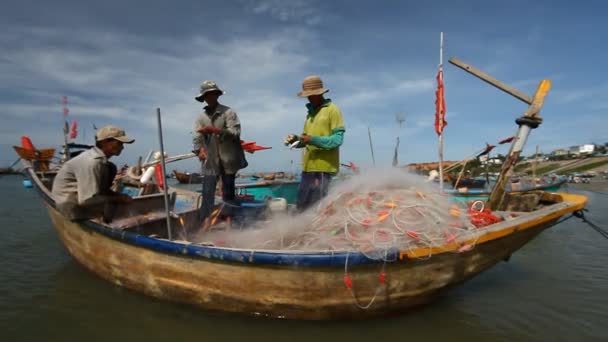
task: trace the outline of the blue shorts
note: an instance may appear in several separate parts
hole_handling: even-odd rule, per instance
[[[324,197],[328,194],[329,185],[334,174],[326,172],[302,172],[301,179],[298,191],[297,207],[298,211],[304,211]]]

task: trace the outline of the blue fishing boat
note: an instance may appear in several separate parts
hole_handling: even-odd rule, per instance
[[[298,187],[300,182],[296,179],[292,180],[286,179],[280,179],[276,180],[262,180],[251,182],[237,183],[235,186],[237,195],[244,196],[251,196],[257,200],[264,200],[270,198],[284,198],[288,204],[295,204],[297,200]]]

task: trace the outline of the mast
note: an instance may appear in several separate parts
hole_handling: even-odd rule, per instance
[[[539,114],[543,106],[545,98],[551,87],[551,80],[542,80],[539,84],[533,98],[481,71],[454,58],[450,58],[449,62],[457,66],[488,83],[530,105],[520,118],[516,119],[516,123],[519,127],[517,133],[514,138],[508,155],[502,166],[500,174],[492,191],[489,197],[487,207],[492,210],[496,210],[501,207],[506,193],[506,185],[514,171],[514,167],[520,156],[531,130],[537,128],[543,121]]]
[[[63,148],[64,156],[64,162],[69,160],[70,159],[68,143],[68,138],[69,128],[67,120],[67,117],[69,113],[69,110],[67,106],[68,102],[68,100],[67,96],[62,96],[63,121],[62,126],[63,124],[64,146],[64,150]]]
[[[373,163],[374,168],[376,165],[375,160],[374,151],[373,147],[371,133],[369,125],[368,128],[368,135],[372,159]]]
[[[398,130],[396,140],[396,144],[395,146],[393,159],[392,166],[397,168],[398,164],[398,151],[400,143],[400,132],[402,125],[405,120],[404,115],[401,113],[396,113],[396,120],[398,124]]]

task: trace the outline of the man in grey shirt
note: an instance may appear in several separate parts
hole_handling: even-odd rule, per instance
[[[127,203],[132,200],[128,195],[116,193],[110,189],[117,172],[116,166],[108,160],[112,157],[120,155],[125,143],[131,144],[135,140],[128,137],[122,129],[114,126],[105,126],[96,132],[96,146],[67,161],[61,168],[53,181],[52,193],[57,209],[72,220],[95,218],[103,215],[104,207],[107,203]]]
[[[240,140],[241,127],[239,119],[235,111],[230,108],[219,103],[218,98],[225,93],[214,82],[207,80],[202,83],[200,93],[194,98],[198,101],[207,103],[203,111],[196,121],[193,136],[194,151],[202,162],[202,172],[204,176],[202,183],[202,202],[200,216],[202,223],[202,230],[207,231],[212,224],[210,215],[213,209],[218,176],[222,181],[222,196],[224,204],[221,214],[226,217],[228,228],[231,224],[232,208],[238,205],[235,200],[235,176],[238,171],[248,166]]]

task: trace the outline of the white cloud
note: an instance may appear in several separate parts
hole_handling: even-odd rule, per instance
[[[318,9],[320,3],[316,1],[312,1],[292,0],[288,1],[278,0],[271,0],[261,1],[252,0],[248,1],[243,1],[246,5],[247,9],[256,14],[264,15],[268,15],[271,17],[283,22],[294,21],[302,21],[309,25],[318,25],[322,20],[323,13]]]

